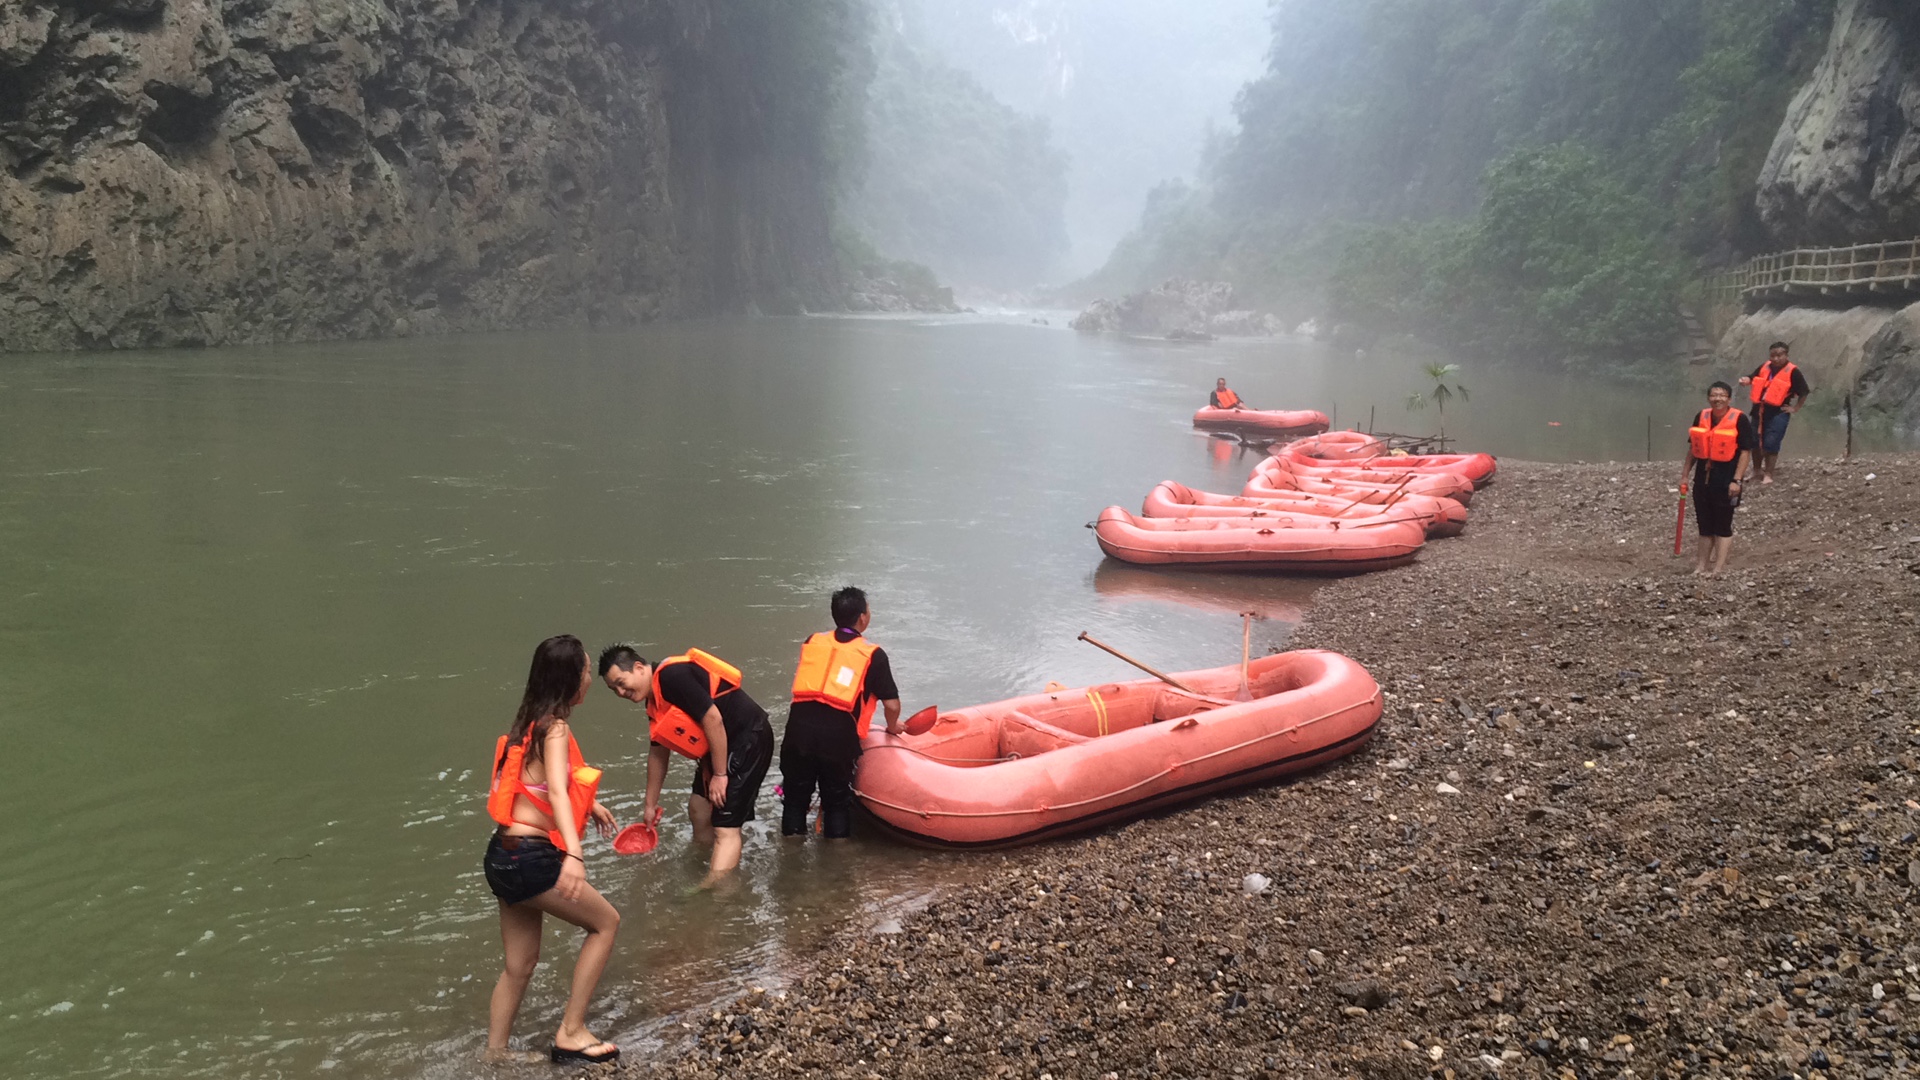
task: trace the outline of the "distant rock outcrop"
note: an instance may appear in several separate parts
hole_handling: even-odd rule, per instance
[[[1781,246],[1836,245],[1920,236],[1920,7],[1909,0],[1840,0],[1827,50],[1806,86],[1794,97],[1758,180],[1757,207],[1763,222]]]
[[[793,36],[714,1],[539,0],[4,0],[0,19],[0,350],[251,342],[631,321],[700,310],[837,306],[842,298],[829,237],[827,159],[804,138],[813,88],[765,84],[766,51]],[[781,9],[788,20],[826,18],[829,4]]]
[[[1233,287],[1227,283],[1171,279],[1152,289],[1127,295],[1120,300],[1098,299],[1071,322],[1072,328],[1083,333],[1114,333],[1168,338],[1174,340],[1210,340],[1216,336],[1271,336],[1285,332],[1284,324],[1272,314],[1233,308]]]
[[[872,274],[855,270],[848,284],[847,310],[859,313],[960,313],[963,309],[954,302],[952,288],[923,281],[918,274]]]

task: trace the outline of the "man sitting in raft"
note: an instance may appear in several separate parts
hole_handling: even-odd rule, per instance
[[[1752,418],[1760,435],[1759,462],[1762,485],[1773,484],[1775,466],[1791,416],[1804,404],[1811,391],[1803,373],[1789,360],[1789,345],[1776,341],[1769,348],[1769,359],[1750,375],[1740,379],[1740,384],[1751,386]]]
[[[1708,392],[1708,407],[1695,416],[1689,428],[1688,452],[1683,465],[1681,487],[1684,494],[1691,473],[1692,490],[1700,538],[1695,570],[1696,574],[1717,574],[1725,564],[1730,546],[1734,512],[1757,440],[1753,423],[1748,416],[1731,408],[1732,387],[1723,382],[1714,382]]]
[[[688,805],[696,842],[713,847],[706,884],[710,886],[737,867],[742,852],[741,826],[755,817],[754,804],[773,757],[773,734],[766,712],[742,689],[739,669],[697,648],[651,665],[629,644],[614,644],[600,654],[598,668],[603,681],[619,696],[644,706],[649,719],[650,745],[643,821],[658,823],[662,787],[673,752],[699,761]]]
[[[888,732],[900,734],[900,701],[886,652],[862,636],[872,617],[864,591],[848,585],[832,595],[830,607],[836,630],[813,634],[803,643],[792,689],[792,703],[780,753],[784,792],[782,836],[805,838],[813,794],[817,785],[822,801],[821,829],[827,839],[849,838],[853,796],[851,778],[876,706],[883,708]]]
[[[1246,407],[1241,398],[1233,391],[1227,387],[1226,381],[1223,377],[1217,379],[1216,387],[1210,395],[1210,407],[1225,409],[1242,409]]]

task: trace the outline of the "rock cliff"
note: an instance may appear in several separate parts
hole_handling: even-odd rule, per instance
[[[1793,100],[1760,174],[1756,204],[1764,225],[1781,246],[1844,244],[1920,236],[1920,7],[1909,0],[1840,0],[1827,50],[1810,79]]]
[[[1896,312],[1864,346],[1855,403],[1863,419],[1910,430],[1920,425],[1920,303]]]
[[[814,131],[832,94],[833,66],[761,54],[818,44],[794,24],[842,7],[830,0],[789,7],[762,0],[5,0],[0,18],[0,350],[250,342],[627,321],[716,309],[831,304],[836,297],[828,226],[831,161]]]

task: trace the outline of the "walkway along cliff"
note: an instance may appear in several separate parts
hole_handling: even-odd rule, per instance
[[[789,5],[763,0],[110,0],[20,0],[0,10],[0,351],[211,344],[635,322],[668,315],[751,308],[790,310],[837,303],[828,221],[841,48],[858,20],[851,0]]]

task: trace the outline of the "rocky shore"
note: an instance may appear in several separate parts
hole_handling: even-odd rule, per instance
[[[1328,585],[1292,644],[1340,649],[1366,663],[1386,690],[1386,713],[1370,750],[1297,783],[1241,793],[1092,837],[998,856],[980,884],[954,889],[889,935],[850,928],[785,989],[744,995],[695,1025],[694,1044],[676,1059],[627,1062],[624,1073],[681,1077],[1131,1077],[1146,1076],[1589,1077],[1706,1075],[1896,1077],[1920,1072],[1920,954],[1910,912],[1920,889],[1920,680],[1920,458],[1789,459],[1780,484],[1757,491],[1740,514],[1730,572],[1703,580],[1670,555],[1674,464],[1506,465],[1463,539],[1434,545],[1413,568]]]
[[[1236,307],[1233,285],[1225,282],[1205,282],[1174,278],[1145,291],[1129,294],[1118,300],[1096,299],[1070,322],[1073,329],[1086,334],[1116,334],[1157,337],[1173,340],[1209,341],[1219,336],[1275,336],[1286,332],[1286,326],[1273,314]]]

